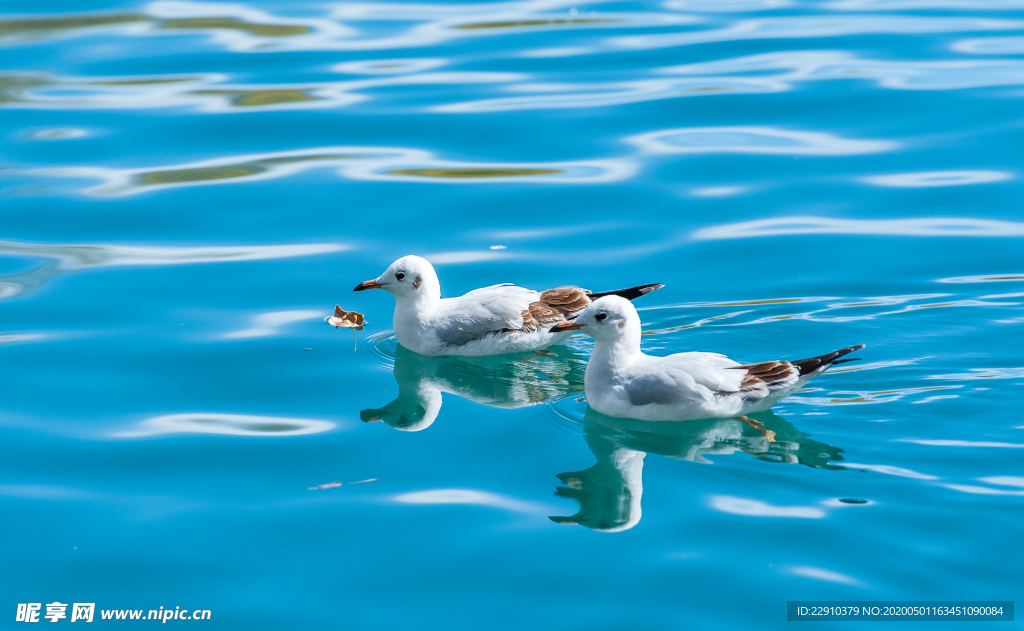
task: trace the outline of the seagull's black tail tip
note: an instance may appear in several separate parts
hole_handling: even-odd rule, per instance
[[[662,283],[644,285],[630,288],[598,293],[590,293],[591,300],[595,300],[601,297],[612,295],[616,295],[631,301],[643,295],[664,287]]]
[[[852,361],[856,361],[860,358],[842,359],[838,359],[850,353],[866,348],[864,344],[859,344],[850,346],[816,357],[791,362],[792,365],[797,367],[800,375],[804,375],[827,368],[832,365]]]

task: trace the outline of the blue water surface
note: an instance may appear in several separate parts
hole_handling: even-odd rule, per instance
[[[0,536],[0,628],[12,627],[17,603],[96,602],[96,623],[131,627],[155,623],[100,620],[100,609],[210,609],[204,629],[779,629],[789,600],[1014,600],[1023,585],[1024,421],[1017,409],[1024,380],[1024,167],[1024,2],[1017,0],[672,0],[653,2],[519,0],[475,3],[6,1],[0,7]],[[539,289],[574,283],[598,291],[660,281],[668,286],[638,300],[648,352],[718,351],[744,362],[803,358],[862,342],[861,361],[838,367],[759,418],[776,441],[735,420],[649,423],[604,417],[587,408],[582,378],[592,342],[582,336],[546,353],[475,359],[422,358],[399,347],[390,331],[392,296],[350,289],[409,252],[432,260],[448,297],[501,281]],[[365,329],[354,334],[325,324],[335,304],[367,314]]]

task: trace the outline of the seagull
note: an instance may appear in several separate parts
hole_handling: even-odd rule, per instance
[[[353,291],[381,288],[395,296],[396,302],[393,325],[399,344],[419,354],[431,356],[448,355],[481,356],[538,350],[565,341],[573,333],[550,332],[552,325],[566,322],[576,317],[594,300],[603,296],[614,295],[628,301],[660,288],[664,284],[653,284],[597,294],[576,286],[565,286],[540,292],[508,284],[494,285],[474,290],[460,297],[442,299],[439,280],[432,265],[421,257],[410,255],[397,260],[378,278],[360,283]]]
[[[594,301],[571,322],[558,323],[550,330],[555,333],[579,330],[594,338],[595,345],[587,366],[584,381],[588,403],[595,411],[608,416],[652,421],[691,420],[710,418],[736,418],[750,425],[772,440],[775,434],[745,415],[767,410],[833,365],[854,360],[838,358],[866,347],[858,344],[816,357],[791,362],[779,360],[742,365],[719,353],[697,352],[678,353],[664,357],[646,355],[640,350],[641,322],[635,307],[628,301],[616,296],[606,296]]]

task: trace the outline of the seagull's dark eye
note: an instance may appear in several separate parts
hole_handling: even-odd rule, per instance
[[[400,281],[404,280],[405,276],[406,276],[404,272],[397,272],[395,276],[398,281]]]
[[[607,313],[600,313],[595,316],[595,320],[599,322],[605,320],[607,317]]]

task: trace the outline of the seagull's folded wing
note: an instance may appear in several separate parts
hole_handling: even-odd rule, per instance
[[[523,325],[523,311],[540,296],[537,292],[508,284],[503,284],[477,289],[457,298],[443,300],[437,315],[435,326],[439,339],[444,343],[454,345],[462,345],[502,330],[519,330]]]
[[[670,405],[707,401],[712,401],[716,395],[739,391],[743,372],[728,369],[738,364],[723,355],[712,353],[693,352],[673,355],[666,357],[649,357],[650,362],[642,366],[638,374],[624,384],[631,403],[636,406],[652,403]]]

